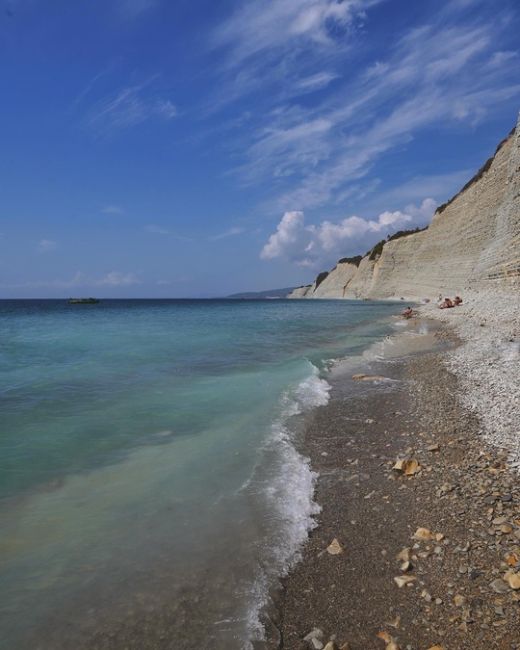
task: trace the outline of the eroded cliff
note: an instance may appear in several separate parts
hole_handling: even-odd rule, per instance
[[[454,198],[438,208],[428,229],[386,242],[379,255],[365,256],[358,265],[339,263],[316,288],[316,283],[290,294],[290,298],[360,298],[387,299],[403,297],[410,300],[426,298],[435,299],[440,294],[463,293],[465,289],[487,288],[495,283],[517,287],[520,282],[520,119],[518,125],[499,146],[495,153]]]

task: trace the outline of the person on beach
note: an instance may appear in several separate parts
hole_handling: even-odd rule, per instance
[[[463,302],[461,297],[459,296],[455,296],[454,301],[453,301],[455,305],[456,306],[460,305]]]
[[[439,306],[440,309],[452,308],[455,306],[453,302],[450,298],[446,297],[442,303]]]
[[[407,307],[404,311],[403,309],[402,315],[404,318],[409,319],[413,317],[414,316],[414,312],[411,307]]]

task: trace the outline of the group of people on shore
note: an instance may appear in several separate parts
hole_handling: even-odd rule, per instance
[[[441,294],[439,297],[439,308],[442,309],[452,308],[458,306],[463,302],[461,296],[455,296],[453,300],[445,296],[444,301]]]
[[[459,305],[463,302],[461,297],[457,295],[452,299],[448,297],[443,298],[442,295],[439,295],[439,303],[438,305],[440,309],[444,309],[451,308],[455,307]],[[413,310],[409,305],[407,308],[403,310],[401,314],[405,319],[409,319],[417,316],[417,311]]]

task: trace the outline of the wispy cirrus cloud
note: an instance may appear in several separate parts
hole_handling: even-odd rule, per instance
[[[240,3],[237,9],[225,20],[215,28],[209,40],[212,47],[224,56],[224,63],[219,69],[222,78],[219,84],[220,91],[216,97],[212,97],[208,111],[213,111],[253,92],[261,92],[267,85],[276,90],[278,98],[287,98],[302,96],[325,88],[339,75],[331,68],[353,45],[358,28],[362,25],[368,9],[385,0],[268,0],[261,2]]]
[[[126,211],[123,207],[114,204],[111,204],[104,206],[101,208],[101,212],[108,215],[124,215]]]
[[[240,235],[244,233],[245,229],[241,227],[232,227],[224,231],[215,235],[208,237],[212,241],[216,241]]]
[[[336,68],[338,60],[344,61],[360,20],[366,20],[366,29],[370,30],[370,11],[378,2],[280,1],[244,5],[215,31],[214,41],[228,51],[227,65],[231,72],[221,92],[233,101],[243,92],[263,91],[264,102],[242,130],[236,143],[239,162],[232,171],[245,185],[271,182],[273,193],[265,208],[290,211],[326,206],[350,195],[352,187],[374,182],[374,166],[385,156],[409,143],[418,135],[429,129],[453,125],[475,128],[491,114],[511,106],[520,99],[520,71],[512,63],[518,51],[505,48],[501,36],[507,25],[507,13],[483,11],[476,15],[473,10],[480,1],[448,3],[429,20],[402,33],[391,34],[383,54],[349,70],[339,77],[328,71]],[[302,103],[294,98],[307,87],[316,91],[312,102]],[[318,93],[334,80],[335,92]],[[299,60],[300,45],[306,55]]]
[[[89,127],[100,133],[109,133],[113,131],[129,128],[143,123],[152,119],[159,119],[167,122],[176,117],[178,113],[176,106],[170,98],[163,96],[159,91],[152,89],[155,76],[143,83],[120,88],[97,101],[92,107],[88,113],[86,122]]]
[[[340,3],[336,0],[265,0],[261,3],[253,2],[243,3],[231,16],[216,29],[213,35],[213,42],[215,46],[227,47],[230,51],[228,65],[237,66],[245,60],[258,55],[265,57],[277,56],[294,48],[325,47],[344,42],[342,38],[358,19],[362,19],[367,9],[382,0],[344,0]]]

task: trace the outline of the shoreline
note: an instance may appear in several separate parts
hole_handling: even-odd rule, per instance
[[[493,447],[483,438],[483,423],[459,396],[465,386],[463,376],[445,367],[465,354],[464,340],[453,349],[370,363],[370,371],[398,381],[368,384],[364,390],[353,390],[351,375],[333,378],[330,404],[316,410],[301,443],[301,451],[311,459],[311,468],[319,474],[315,497],[322,510],[302,552],[302,559],[282,582],[282,590],[277,596],[276,634],[271,634],[270,647],[298,650],[341,647],[345,650],[367,650],[385,647],[418,650],[436,647],[453,650],[488,648],[509,649],[520,648],[519,598],[515,578],[510,578],[520,564],[520,486],[507,461],[511,450]],[[396,459],[416,457],[423,469],[415,475],[405,478],[392,469]],[[425,540],[411,539],[418,528],[425,528],[439,537]],[[405,547],[412,566],[405,572],[396,557]],[[437,333],[438,340],[454,339],[452,329],[444,325]],[[326,549],[336,538],[343,552],[332,556]],[[394,578],[404,578],[410,584],[399,588]],[[438,316],[430,310],[421,310],[421,316]]]

